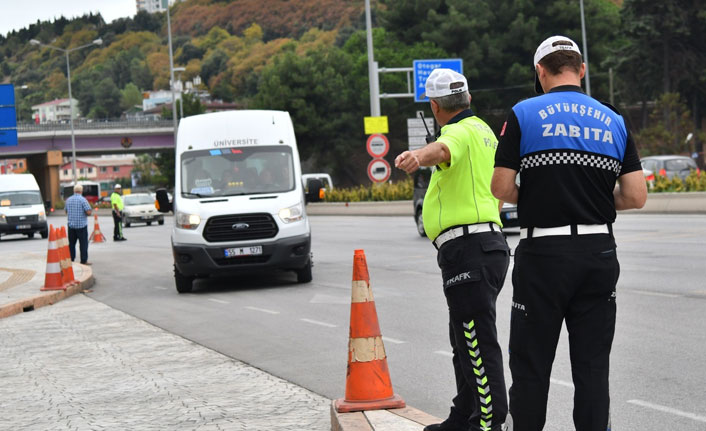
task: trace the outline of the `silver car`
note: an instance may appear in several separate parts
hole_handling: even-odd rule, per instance
[[[135,194],[125,195],[123,198],[124,207],[123,212],[123,223],[125,227],[129,227],[134,223],[145,223],[150,226],[154,220],[160,225],[164,225],[164,215],[159,212],[155,206],[155,200],[149,193],[137,193]]]
[[[645,172],[649,171],[654,174],[658,174],[671,179],[676,176],[683,180],[690,174],[692,170],[698,171],[699,169],[695,161],[690,157],[675,155],[660,155],[656,156],[648,156],[641,159],[642,167]]]

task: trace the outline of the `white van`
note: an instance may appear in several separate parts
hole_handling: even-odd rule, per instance
[[[38,231],[43,239],[48,237],[48,229],[45,209],[39,187],[35,178],[32,174],[5,174],[0,176],[0,236],[14,234],[25,234],[31,239]]]
[[[305,202],[317,200],[319,188],[305,195],[302,182],[299,156],[292,122],[287,112],[245,110],[211,113],[184,118],[180,123],[176,147],[175,185],[173,202],[169,204],[165,190],[157,191],[158,208],[162,211],[174,210],[175,226],[171,235],[176,289],[180,293],[192,291],[193,279],[213,275],[236,275],[245,271],[280,269],[296,271],[298,282],[304,283],[312,280],[311,238],[310,227],[305,208]]]

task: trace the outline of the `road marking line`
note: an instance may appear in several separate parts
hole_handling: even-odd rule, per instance
[[[309,323],[321,326],[332,328],[336,328],[338,326],[333,324],[305,318],[300,318],[299,320]]]
[[[280,314],[280,312],[267,309],[249,306],[247,306],[243,308],[245,308],[256,311],[258,311],[270,314]]]
[[[627,400],[628,403],[648,408],[666,413],[668,413],[697,421],[706,423],[706,417],[697,415],[692,413],[682,411],[668,407],[640,400],[635,399],[633,400]]]
[[[210,301],[222,304],[229,304],[230,302],[217,299],[211,298],[206,298]]]
[[[550,382],[558,385],[567,387],[571,388],[575,388],[574,387],[573,383],[557,379],[553,378],[550,378]]]
[[[165,290],[169,289],[167,287],[159,286],[152,286],[156,289],[161,290]]]
[[[438,354],[443,356],[452,357],[453,357],[453,353],[451,352],[439,350],[438,351],[434,351],[433,353]]]
[[[626,289],[626,291],[630,292],[644,295],[649,296],[665,297],[672,298],[677,298],[682,296],[682,295],[657,292],[648,291],[631,289]]]
[[[396,344],[403,344],[407,342],[400,340],[383,336],[382,335],[382,340],[385,341]]]

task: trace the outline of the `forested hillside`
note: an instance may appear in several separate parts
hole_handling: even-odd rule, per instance
[[[217,99],[236,102],[243,107],[289,110],[292,115],[306,168],[332,172],[342,184],[364,181],[368,157],[364,149],[363,117],[369,114],[368,79],[363,0],[185,0],[171,8],[175,66],[185,67],[184,80],[201,76],[201,87]],[[605,101],[613,97],[617,106],[632,113],[628,118],[633,130],[644,129],[637,137],[642,153],[682,152],[685,133],[698,131],[693,150],[699,150],[703,138],[699,133],[706,108],[706,10],[697,2],[678,0],[655,2],[644,0],[585,0],[592,95]],[[414,59],[462,57],[473,97],[473,108],[498,131],[508,108],[518,100],[532,96],[532,56],[539,41],[553,34],[566,34],[582,45],[579,1],[567,0],[533,2],[498,0],[372,0],[375,54],[379,67],[410,67]],[[140,103],[142,91],[167,89],[169,77],[166,14],[141,14],[107,23],[98,15],[38,23],[0,38],[0,73],[3,81],[16,84],[20,120],[30,121],[30,106],[67,95],[65,59],[61,52],[29,45],[30,38],[65,48],[77,47],[102,37],[103,45],[71,53],[72,89],[84,116],[97,119],[119,117],[127,108]],[[381,112],[389,117],[391,143],[390,160],[407,145],[405,120],[428,106],[408,99],[383,99]],[[380,74],[381,93],[399,93],[408,91],[405,74]],[[613,91],[611,95],[609,69],[613,69]],[[659,100],[658,109],[653,111],[652,102]]]

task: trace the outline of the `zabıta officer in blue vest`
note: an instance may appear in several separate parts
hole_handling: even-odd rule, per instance
[[[615,329],[616,307],[616,287],[620,270],[612,228],[618,210],[642,207],[646,200],[646,186],[636,147],[622,118],[613,108],[586,95],[579,86],[586,69],[576,42],[564,36],[553,36],[542,42],[535,52],[536,89],[540,96],[524,100],[513,107],[501,132],[491,187],[493,194],[502,201],[517,203],[521,237],[515,256],[509,357],[513,383],[509,391],[509,410],[515,431],[540,431],[544,428],[551,371],[562,323],[567,323],[573,381],[575,388],[573,419],[577,431],[605,431],[610,428],[609,359]],[[520,186],[514,180],[519,172]]]

